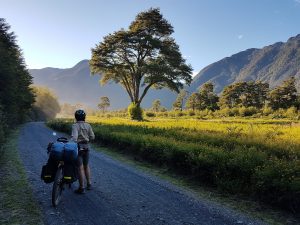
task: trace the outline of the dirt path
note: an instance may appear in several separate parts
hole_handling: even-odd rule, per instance
[[[193,195],[157,178],[145,174],[112,159],[108,156],[94,151],[91,152],[90,160],[94,189],[83,195],[76,195],[69,189],[63,192],[62,201],[56,209],[51,206],[51,192],[52,184],[44,184],[40,179],[40,173],[42,165],[47,161],[46,145],[55,139],[52,135],[52,130],[46,127],[43,123],[36,122],[34,123],[28,123],[21,129],[19,140],[19,150],[27,173],[35,195],[44,213],[44,220],[45,224],[71,224],[86,225],[90,224],[105,225],[147,224],[152,225],[168,224],[172,225],[225,224],[263,224],[259,221],[253,220],[207,201],[193,197]],[[73,187],[77,187],[77,182]]]

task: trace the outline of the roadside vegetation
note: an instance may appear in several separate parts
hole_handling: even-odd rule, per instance
[[[165,166],[202,184],[214,187],[226,193],[241,194],[294,213],[299,213],[300,197],[300,165],[299,161],[300,151],[300,125],[289,120],[255,119],[226,119],[204,120],[189,118],[178,118],[174,119],[162,118],[152,118],[142,122],[133,121],[125,118],[108,118],[90,117],[88,121],[92,123],[96,136],[96,143],[113,146],[140,159],[150,162],[159,166]],[[66,132],[70,132],[72,121],[60,119],[48,123],[49,127]]]
[[[26,174],[22,163],[19,157],[17,146],[17,137],[18,133],[13,133],[15,134],[10,135],[8,142],[0,148],[0,177],[1,175],[0,184],[0,225],[19,224],[26,224],[30,225],[43,224],[42,215],[39,208],[37,203],[32,194],[32,190],[27,180]]]
[[[10,25],[2,18],[0,18],[0,177],[0,224],[42,224],[41,215],[37,204],[34,200],[31,189],[29,185],[21,162],[17,150],[17,135],[13,132],[19,125],[30,118],[30,114],[35,97],[31,87],[32,79],[26,67],[24,59],[22,55],[22,51],[17,44],[15,33],[10,30]]]

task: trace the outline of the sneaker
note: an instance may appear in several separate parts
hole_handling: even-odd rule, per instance
[[[79,187],[79,188],[74,191],[76,194],[84,194],[84,188]]]
[[[87,184],[86,190],[87,189],[88,190],[92,190],[92,185],[91,184]]]

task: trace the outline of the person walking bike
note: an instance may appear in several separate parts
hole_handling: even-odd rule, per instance
[[[82,194],[85,192],[84,183],[84,176],[86,180],[86,187],[87,191],[92,189],[91,180],[91,174],[89,164],[89,144],[90,140],[94,140],[96,138],[95,137],[94,133],[90,124],[85,122],[86,115],[85,111],[80,109],[75,112],[75,117],[76,121],[77,122],[72,125],[72,133],[71,138],[73,141],[78,143],[79,150],[78,155],[77,163],[79,176],[79,187],[74,192],[78,194]]]

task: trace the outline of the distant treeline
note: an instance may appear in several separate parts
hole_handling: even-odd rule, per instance
[[[173,109],[178,110],[182,110],[184,107],[183,103],[185,102],[185,108],[193,111],[198,110],[206,110],[206,109],[214,111],[219,109],[241,107],[254,107],[257,109],[268,107],[274,110],[283,109],[287,109],[291,107],[295,107],[299,109],[300,102],[296,87],[296,82],[295,77],[291,76],[280,85],[272,90],[269,89],[269,84],[259,81],[238,82],[225,87],[220,97],[214,93],[214,85],[210,82],[206,83],[200,87],[198,92],[193,93],[188,96],[188,93],[184,90],[180,92],[176,100],[173,105]]]
[[[32,83],[32,78],[27,70],[21,50],[16,42],[16,37],[14,33],[10,31],[10,27],[3,18],[0,18],[0,143],[2,143],[9,129],[24,121],[34,102],[34,95],[30,87]]]

